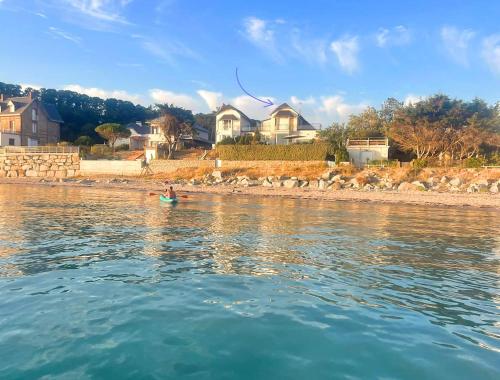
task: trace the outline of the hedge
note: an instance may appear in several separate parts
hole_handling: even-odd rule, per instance
[[[222,145],[215,147],[220,160],[249,161],[261,160],[294,161],[322,161],[326,160],[332,156],[330,145],[318,143],[320,144],[304,144],[282,145]]]

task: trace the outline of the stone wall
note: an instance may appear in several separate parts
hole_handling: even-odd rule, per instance
[[[80,160],[80,171],[81,175],[103,175],[126,176],[131,176],[140,175],[142,170],[142,160]]]
[[[188,168],[198,169],[199,168],[215,168],[215,161],[211,160],[152,160],[149,165],[153,173],[170,173],[174,172],[179,169]]]
[[[250,168],[267,169],[283,169],[295,167],[306,167],[322,165],[328,166],[325,161],[232,161],[220,160],[218,166],[219,168],[224,169]]]
[[[80,167],[78,153],[5,153],[0,155],[0,177],[49,177],[62,178],[78,176]]]

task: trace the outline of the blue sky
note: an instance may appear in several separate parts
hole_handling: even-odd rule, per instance
[[[1,82],[74,90],[102,97],[117,97],[147,105],[156,102],[169,102],[201,112],[207,112],[223,102],[233,104],[254,118],[262,118],[270,111],[243,93],[235,79],[235,67],[239,68],[241,82],[251,93],[278,103],[287,102],[299,109],[309,121],[326,124],[341,120],[369,105],[379,106],[389,95],[407,101],[439,92],[466,99],[478,96],[492,103],[500,100],[500,1],[493,1],[291,1],[88,0],[0,0],[0,24],[4,33],[2,56],[0,62]],[[9,54],[9,43],[14,46]]]

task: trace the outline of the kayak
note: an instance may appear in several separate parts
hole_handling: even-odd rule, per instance
[[[177,203],[178,201],[178,199],[176,198],[169,198],[163,195],[160,195],[160,200],[164,202],[173,203]]]

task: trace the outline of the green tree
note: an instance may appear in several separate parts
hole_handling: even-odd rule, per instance
[[[319,135],[321,139],[327,142],[330,146],[335,156],[335,160],[337,163],[347,161],[349,161],[349,157],[346,146],[347,139],[350,137],[348,128],[345,124],[341,123],[334,123],[329,127],[320,131]]]
[[[124,125],[115,123],[106,123],[98,126],[95,130],[100,136],[108,142],[112,149],[114,156],[115,150],[115,144],[117,139],[129,137],[131,133],[129,129],[127,129]]]
[[[93,143],[93,141],[91,137],[87,136],[79,136],[74,142],[75,145],[80,146],[91,146]]]

